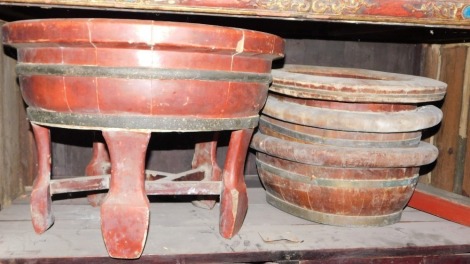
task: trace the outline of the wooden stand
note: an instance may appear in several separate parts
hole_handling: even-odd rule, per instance
[[[281,38],[265,33],[238,29],[195,24],[133,20],[93,19],[67,19],[63,20],[41,20],[12,22],[2,28],[5,43],[18,48],[19,60],[17,67],[23,98],[28,105],[28,116],[33,126],[39,154],[39,167],[31,201],[33,223],[37,233],[42,233],[52,225],[51,194],[110,189],[108,195],[93,194],[88,197],[92,205],[101,205],[101,229],[110,257],[132,259],[139,258],[145,246],[149,222],[149,203],[147,195],[220,195],[220,235],[230,239],[240,230],[247,210],[247,197],[243,174],[244,164],[251,135],[258,122],[259,112],[266,99],[268,86],[271,80],[271,60],[282,56],[284,44]],[[216,160],[217,140],[213,139],[196,144],[191,170],[175,174],[153,171],[145,172],[145,160],[148,142],[152,132],[216,132],[223,130],[233,131],[223,172],[218,166]],[[98,139],[93,145],[93,156],[86,169],[86,176],[59,180],[50,180],[51,152],[49,127],[102,131],[107,147]],[[215,200],[195,201],[199,207],[214,208]],[[156,180],[147,180],[147,174],[158,176]],[[192,178],[195,174],[204,175],[199,181]]]
[[[110,189],[103,201],[97,200],[98,196],[92,196],[91,205],[101,204],[101,226],[104,240],[110,256],[116,258],[139,258],[143,251],[148,230],[149,216],[149,204],[147,195],[163,194],[168,195],[221,195],[220,218],[220,234],[226,238],[231,238],[240,230],[248,207],[247,193],[243,173],[245,158],[253,129],[233,131],[221,180],[216,174],[220,169],[215,162],[215,155],[216,141],[197,144],[193,163],[194,169],[183,173],[174,174],[155,172],[166,177],[153,181],[145,181],[146,176],[145,167],[145,154],[151,133],[128,131],[103,130],[103,135],[108,146],[111,163],[111,175],[92,175],[107,169],[107,159],[108,155],[105,146],[101,143],[94,143],[94,154],[87,171],[89,176],[60,180],[50,180],[50,136],[48,127],[32,124],[37,142],[39,157],[38,176],[33,187],[31,199],[31,208],[34,228],[37,233],[43,233],[52,225],[54,220],[51,210],[51,194],[81,191]],[[187,181],[181,180],[197,171],[202,173],[209,172],[201,181]],[[214,200],[201,201],[212,205]],[[202,161],[212,161],[207,163]]]

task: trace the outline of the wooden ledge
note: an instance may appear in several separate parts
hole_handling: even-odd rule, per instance
[[[213,0],[136,0],[132,1],[112,0],[23,0],[2,0],[0,4],[23,5],[35,5],[45,7],[105,8],[150,11],[179,12],[194,13],[226,16],[231,15],[253,17],[264,17],[285,18],[302,20],[360,22],[391,24],[426,25],[433,25],[449,27],[461,27],[466,28],[470,27],[470,4],[465,0],[451,0],[447,1],[437,0],[428,1],[414,0],[398,0],[394,1],[372,0],[345,1],[333,0],[308,1],[286,0],[261,1],[257,0],[229,0],[225,1]]]

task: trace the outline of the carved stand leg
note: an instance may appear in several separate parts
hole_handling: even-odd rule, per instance
[[[223,173],[222,175],[223,181],[223,190],[221,196],[219,232],[224,238],[232,238],[240,229],[246,214],[248,206],[248,202],[246,186],[244,179],[244,165],[248,148],[253,131],[253,129],[246,129],[232,132],[230,140]]]
[[[195,151],[194,156],[192,162],[192,169],[201,168],[205,168],[205,176],[204,180],[211,181],[221,181],[221,170],[217,163],[216,158],[216,154],[218,133],[215,133],[212,141],[208,142],[197,143],[195,146]],[[196,206],[207,209],[211,209],[216,205],[216,200],[215,199],[211,200],[197,200],[192,202]]]
[[[35,232],[39,234],[44,232],[53,224],[54,220],[51,210],[50,180],[51,172],[51,147],[50,132],[49,128],[44,127],[32,124],[33,131],[35,137],[38,155],[38,169],[31,195],[31,211],[32,221]]]
[[[110,159],[105,144],[96,140],[93,144],[93,153],[92,158],[90,162],[86,168],[86,176],[95,176],[109,174],[111,169]],[[89,203],[93,206],[100,206],[106,196],[106,193],[98,193],[96,194],[92,194],[88,195],[88,199]]]
[[[101,227],[103,236],[108,252],[111,257],[132,259],[139,258],[143,250],[145,243],[148,229],[149,219],[149,203],[145,189],[145,157],[150,135],[150,133],[125,131],[103,131],[103,135],[106,141],[109,150],[111,161],[111,175],[109,192],[101,206]]]

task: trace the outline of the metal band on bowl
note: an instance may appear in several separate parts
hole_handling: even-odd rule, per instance
[[[210,131],[233,130],[252,128],[257,127],[259,116],[255,116],[231,118],[200,118],[184,116],[179,117],[175,116],[161,116],[110,114],[92,114],[52,112],[28,107],[26,111],[31,122],[46,126],[76,129],[94,130],[111,129],[142,130],[157,132],[177,132]]]
[[[414,147],[420,144],[421,135],[413,138],[401,140],[391,140],[387,141],[369,140],[353,140],[337,138],[332,138],[324,137],[312,134],[304,133],[287,128],[274,123],[270,122],[262,115],[259,122],[259,129],[263,134],[267,134],[264,130],[270,130],[288,137],[297,139],[306,142],[316,144],[322,144],[339,146],[344,147],[378,147],[382,148],[399,147]]]
[[[310,177],[303,175],[298,174],[272,165],[260,160],[261,159],[256,159],[256,164],[258,169],[262,171],[270,173],[287,180],[302,183],[323,187],[348,188],[382,188],[401,187],[412,186],[414,187],[417,183],[419,176],[419,174],[414,175],[411,177],[400,179],[382,179],[378,180],[372,179],[334,179]]]
[[[288,213],[308,220],[330,225],[347,226],[383,226],[392,224],[397,222],[401,219],[402,212],[401,210],[390,214],[384,215],[362,216],[354,216],[333,214],[310,210],[310,209],[300,207],[296,205],[283,200],[268,192],[266,194],[266,199],[268,203],[281,210]]]
[[[253,73],[245,72],[201,70],[176,69],[141,67],[107,67],[93,66],[71,65],[45,64],[18,64],[16,67],[17,74],[21,76],[43,75],[64,76],[93,77],[116,78],[162,80],[196,80],[219,81],[239,82],[258,83],[270,83],[272,79],[271,74],[267,73]]]

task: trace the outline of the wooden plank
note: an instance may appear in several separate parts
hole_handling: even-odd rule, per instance
[[[329,258],[317,261],[315,260],[300,261],[299,264],[314,264],[318,263],[325,264],[343,263],[341,264],[363,263],[386,264],[400,263],[415,264],[419,264],[424,263],[429,264],[452,263],[465,263],[470,262],[470,254],[461,254],[457,255],[446,255],[432,256],[434,255],[426,256],[411,256],[384,257],[372,257],[374,258],[366,257],[337,257]]]
[[[463,225],[470,226],[470,198],[462,196],[449,192],[444,191],[425,184],[418,184],[418,185],[411,198],[408,205],[419,210],[426,212]]]
[[[240,233],[230,240],[223,239],[218,233],[218,205],[212,211],[191,206],[189,202],[167,202],[151,203],[150,227],[146,247],[140,261],[152,263],[165,262],[210,262],[214,263],[227,262],[260,262],[290,260],[311,260],[380,258],[401,256],[416,257],[425,255],[444,256],[463,254],[470,251],[470,228],[409,208],[406,209],[400,222],[391,226],[379,227],[351,228],[322,225],[298,218],[278,210],[265,202],[263,188],[248,188],[249,197],[254,197]],[[99,208],[87,205],[86,197],[73,200],[54,201],[52,206],[57,221],[48,231],[41,235],[36,235],[32,228],[29,215],[29,206],[21,200],[0,213],[0,262],[22,262],[47,261],[53,263],[93,261],[103,263],[116,261],[108,257],[101,237]],[[282,240],[269,242],[262,239],[270,236],[296,238],[297,243],[287,240]]]
[[[435,44],[424,44],[422,50],[421,70],[420,75],[426,77],[434,79],[439,79],[441,71],[441,65],[442,61],[441,52],[441,45]],[[435,164],[431,164],[423,166],[421,170],[423,175],[420,177],[419,182],[427,184],[431,184],[431,178],[432,174],[431,172]],[[422,137],[423,140],[434,145],[435,145],[435,138],[436,128],[430,129],[424,131]]]
[[[437,0],[426,1],[416,0],[397,0],[393,1],[373,0],[344,1],[334,0],[307,1],[289,0],[274,0],[270,1],[248,0],[243,1],[237,0],[228,0],[224,1],[216,0],[138,0],[131,1],[111,0],[31,0],[4,0],[0,3],[14,5],[37,5],[45,7],[61,6],[66,7],[93,8],[105,8],[136,10],[195,13],[217,15],[232,15],[254,17],[272,17],[305,20],[318,20],[360,22],[394,23],[405,24],[432,25],[459,27],[469,27],[470,9],[466,0],[451,0],[447,1]]]
[[[470,150],[468,150],[468,143],[469,145],[468,136],[469,124],[468,120],[470,115],[469,111],[470,99],[470,56],[469,45],[465,45],[467,46],[467,53],[464,59],[465,61],[465,65],[463,69],[463,75],[464,75],[462,83],[462,96],[461,101],[462,107],[458,131],[458,138],[459,144],[457,153],[456,157],[457,161],[457,165],[454,180],[453,192],[459,194],[463,194],[463,187],[464,179],[468,183],[470,175],[465,176],[465,171],[467,168],[467,174],[469,173],[468,168],[470,168],[469,164],[465,164],[466,161],[470,163]],[[467,183],[466,188],[470,187]],[[463,178],[467,178],[466,180]]]
[[[23,101],[20,96],[19,103],[17,109],[19,113],[19,132],[18,136],[20,140],[19,144],[21,153],[20,158],[21,169],[17,171],[15,176],[18,177],[23,178],[22,185],[25,186],[32,186],[36,172],[37,157],[37,153],[35,141],[33,133],[28,118],[27,120],[26,108]],[[16,61],[11,61],[11,63],[16,65]],[[16,79],[16,75],[13,75],[10,77]],[[19,92],[19,87],[15,85],[15,87]]]
[[[442,123],[436,135],[431,137],[431,141],[439,148],[440,154],[435,167],[427,181],[421,182],[429,183],[439,188],[467,196],[470,194],[470,147],[470,143],[467,139],[470,127],[468,122],[469,116],[470,88],[470,53],[468,49],[469,44],[460,44],[438,45],[426,45],[424,50],[422,75],[433,78],[439,79],[449,84],[447,94],[442,107],[444,114]]]
[[[32,173],[33,164],[30,163],[30,158],[26,156],[34,153],[31,152],[32,144],[30,134],[27,129],[26,118],[20,92],[16,81],[15,66],[16,62],[14,58],[16,54],[7,48],[5,53],[0,54],[0,81],[1,85],[0,94],[0,189],[0,210],[9,205],[11,201],[23,193],[25,184],[31,185],[32,181]]]
[[[464,140],[459,133],[459,129],[463,106],[462,98],[464,98],[463,85],[465,78],[465,69],[468,47],[465,43],[460,45],[444,45],[440,47],[439,52],[441,64],[438,79],[448,84],[446,97],[442,104],[441,108],[444,114],[443,119],[435,136],[434,141],[439,150],[439,156],[436,162],[436,165],[432,172],[431,180],[431,184],[436,187],[453,192],[456,174],[459,170],[459,166],[463,166],[462,159],[463,155],[461,147]]]
[[[92,153],[92,149],[91,149],[93,137],[93,132],[91,131],[73,130],[71,129],[51,128],[52,152],[52,174],[55,179],[63,178],[67,175],[84,175],[86,166],[91,159]]]
[[[155,180],[157,181],[145,181],[145,188],[147,195],[219,195],[222,191],[222,181],[171,181],[163,179]],[[99,176],[83,176],[57,180],[51,180],[50,185],[50,194],[54,194],[102,190],[109,189],[110,185],[110,180],[111,175],[103,175]]]
[[[470,111],[469,107],[470,103],[470,98],[463,98],[467,101],[464,104],[466,108],[466,118],[460,118],[466,121],[461,123],[461,125],[459,129],[460,133],[465,136],[465,153],[464,159],[462,165],[463,169],[461,183],[461,194],[467,197],[470,197],[470,140],[468,140],[468,136],[470,133],[470,123],[467,121],[470,115]],[[467,52],[467,57],[465,70],[464,89],[468,93],[470,93],[470,52]]]
[[[286,39],[286,64],[298,64],[322,66],[347,67],[367,69],[389,72],[418,75],[420,70],[421,52],[421,46],[414,44],[384,43],[349,41],[339,41],[311,39]]]

